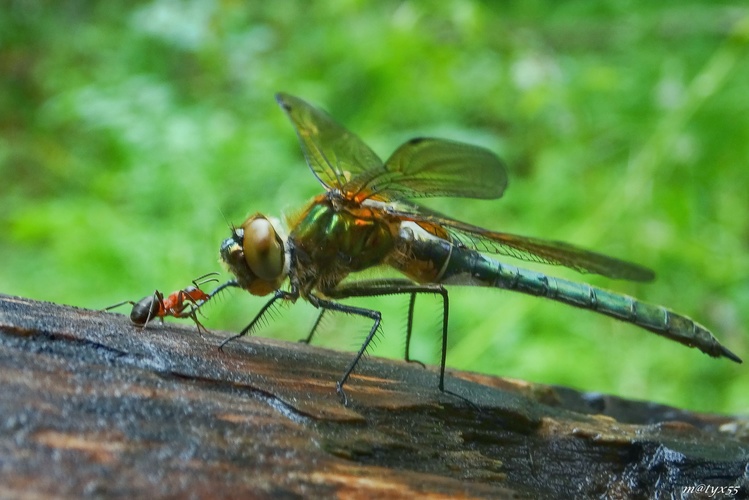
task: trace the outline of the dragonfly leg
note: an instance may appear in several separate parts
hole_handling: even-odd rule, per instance
[[[345,384],[371,342],[379,328],[381,321],[381,313],[378,311],[349,305],[323,299],[314,296],[310,296],[310,302],[317,307],[321,307],[323,311],[330,310],[353,314],[369,318],[373,320],[372,328],[363,343],[353,360],[349,365],[341,379],[336,383],[336,390],[344,405],[348,405],[348,398],[343,388]]]
[[[442,344],[439,387],[440,391],[444,392],[444,380],[446,357],[449,311],[449,304],[448,291],[440,284],[418,284],[405,280],[393,280],[371,280],[340,285],[335,289],[325,291],[326,295],[338,299],[351,297],[411,294],[411,298],[409,306],[409,316],[407,338],[407,354],[409,349],[412,323],[413,309],[416,293],[438,294],[442,297],[443,305]]]
[[[410,342],[412,333],[413,321],[413,315],[415,304],[416,293],[411,293],[411,298],[410,296],[407,323],[407,329],[404,358],[406,362],[419,364],[423,369],[426,366],[421,361],[415,360],[410,358]],[[327,310],[328,309],[322,309],[306,338],[301,338],[298,342],[307,344],[311,343],[312,339],[318,328]]]
[[[239,283],[234,278],[222,284],[217,287],[210,293],[206,299],[202,301],[194,307],[194,313],[196,313],[208,302],[215,296],[219,293],[228,288],[235,287],[240,287]]]
[[[303,338],[299,340],[300,343],[304,343],[308,344],[311,343],[313,337],[320,324],[327,309],[321,309],[320,313],[317,318],[310,331],[306,338]]]
[[[423,369],[426,366],[421,361],[410,359],[410,344],[412,332],[413,322],[413,316],[415,305],[416,295],[415,291],[410,294],[409,304],[407,322],[407,330],[405,342],[405,351],[404,358],[406,362],[419,364]]]
[[[261,309],[252,321],[238,334],[227,338],[218,346],[221,351],[225,345],[231,341],[251,333],[258,322],[267,312],[278,299],[294,299],[299,295],[282,290],[276,290],[273,296]]]
[[[235,287],[240,288],[238,281],[234,279],[232,279],[218,286],[210,293],[208,298],[203,303],[207,302],[219,293],[228,288]]]

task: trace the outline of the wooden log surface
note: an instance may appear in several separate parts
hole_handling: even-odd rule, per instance
[[[749,427],[748,419],[695,413],[664,406],[451,370],[445,385],[459,397],[437,391],[437,368],[375,358],[365,360],[348,384],[349,406],[341,405],[334,386],[354,354],[259,338],[233,342],[222,351],[216,347],[230,332],[198,335],[193,324],[151,323],[146,330],[131,324],[126,316],[0,295],[0,448],[0,497],[191,497],[196,498],[319,497],[661,498],[710,498],[681,488],[705,486],[736,488],[735,499],[749,494]]]

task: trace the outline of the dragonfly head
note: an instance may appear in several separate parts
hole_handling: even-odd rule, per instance
[[[232,236],[223,241],[220,250],[221,260],[231,273],[235,275],[240,286],[254,295],[267,295],[278,289],[288,274],[288,260],[284,241],[274,227],[270,220],[261,214],[251,215],[239,228],[233,228]]]

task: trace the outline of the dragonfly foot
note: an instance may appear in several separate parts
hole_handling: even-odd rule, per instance
[[[481,407],[467,398],[456,393],[448,390],[441,390],[442,393],[453,397],[458,399],[466,403],[475,410],[481,412]]]
[[[242,336],[243,335],[235,335],[230,337],[229,337],[222,341],[218,348],[221,351],[223,351],[224,346],[231,341],[236,339]]]
[[[409,358],[405,358],[405,361],[410,364],[412,363],[420,365],[424,370],[426,367],[424,363],[418,360],[411,359]]]
[[[348,398],[344,390],[343,389],[343,385],[341,382],[337,382],[336,385],[336,391],[341,401],[341,402],[344,406],[348,406]]]

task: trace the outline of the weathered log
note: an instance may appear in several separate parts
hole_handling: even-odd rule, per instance
[[[365,360],[347,385],[350,405],[341,405],[334,385],[353,354],[258,338],[231,343],[222,352],[216,347],[228,332],[199,336],[194,326],[152,323],[145,329],[132,325],[125,316],[0,295],[0,415],[1,419],[0,496],[217,497],[448,496],[534,498],[697,498],[700,486],[735,488],[737,498],[749,493],[749,426],[746,419],[700,414],[657,405],[451,370],[446,385],[460,397],[437,391],[437,370],[403,362],[373,358]]]

